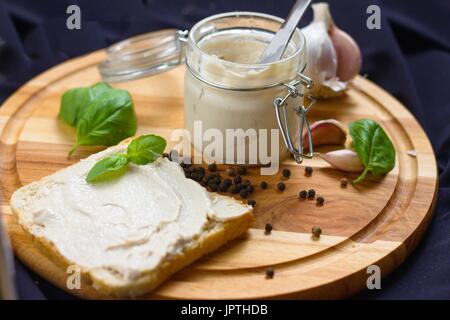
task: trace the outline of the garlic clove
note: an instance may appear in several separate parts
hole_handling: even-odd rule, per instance
[[[359,73],[361,66],[361,53],[359,48],[355,41],[346,33],[336,26],[330,14],[328,3],[318,3],[312,5],[314,16],[313,20],[309,25],[301,30],[305,36],[307,47],[307,65],[304,73],[313,80],[315,85],[309,92],[312,96],[319,97],[333,97],[342,94],[347,88],[346,82],[352,79]]]
[[[317,121],[311,124],[311,134],[314,147],[322,145],[344,145],[346,141],[347,137],[347,132],[343,124],[337,120],[333,119],[323,120]],[[306,131],[303,133],[303,137],[302,142],[303,148],[309,148],[309,142]]]
[[[360,173],[364,171],[365,167],[359,158],[356,152],[352,150],[348,149],[339,150],[328,152],[324,154],[322,153],[313,153],[318,156],[330,164],[334,167],[340,170],[353,173]]]
[[[362,61],[361,52],[358,46],[352,37],[351,37],[345,32],[338,28],[337,26],[333,25],[329,33],[334,47],[336,51],[338,64],[337,67],[337,77],[342,81],[348,81],[352,79],[360,72]]]

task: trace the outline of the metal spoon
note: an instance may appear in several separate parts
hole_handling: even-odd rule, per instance
[[[274,62],[280,60],[301,18],[312,0],[297,0],[290,12],[287,18],[283,23],[280,28],[275,35],[260,57],[258,63],[269,63]]]

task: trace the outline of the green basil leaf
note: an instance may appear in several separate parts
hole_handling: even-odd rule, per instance
[[[83,113],[84,110],[92,101],[111,90],[113,90],[108,84],[100,82],[91,87],[74,88],[64,93],[61,99],[61,103],[60,107],[59,116],[63,121],[72,126],[76,126],[80,117]]]
[[[75,126],[77,121],[80,109],[89,104],[92,99],[90,93],[90,88],[74,88],[64,93],[61,99],[61,104],[60,109],[58,117],[71,126]]]
[[[354,184],[361,182],[370,171],[375,176],[383,175],[393,169],[395,165],[395,158],[396,154],[395,149],[391,141],[385,132],[379,124],[372,120],[368,119],[362,119],[349,124],[349,132],[353,140],[353,146],[363,164],[366,167],[364,171],[357,179],[353,181]]]
[[[86,179],[87,182],[90,183],[102,181],[120,176],[122,174],[126,171],[127,165],[129,160],[126,154],[116,154],[109,157],[103,159],[98,162],[92,167],[87,176]]]
[[[159,136],[155,135],[143,135],[138,138],[133,140],[129,145],[127,149],[127,153],[130,160],[132,162],[139,165],[144,165],[154,161],[161,156],[165,149],[167,144],[165,139]]]
[[[107,146],[114,145],[126,138],[135,135],[137,128],[137,121],[132,100],[130,94],[125,90],[111,89],[101,95],[89,103],[77,124],[77,142],[69,152],[69,157],[81,145],[100,145]]]

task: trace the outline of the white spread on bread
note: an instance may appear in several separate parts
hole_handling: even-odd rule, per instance
[[[44,237],[54,245],[67,260],[77,264],[86,271],[106,267],[121,273],[124,278],[129,279],[139,276],[140,271],[155,268],[164,260],[175,254],[181,253],[186,246],[201,235],[204,230],[214,227],[214,223],[226,221],[240,216],[251,210],[250,206],[234,201],[217,201],[222,196],[209,193],[197,183],[185,177],[182,169],[178,164],[163,158],[144,166],[129,165],[129,169],[121,177],[109,181],[90,184],[85,181],[85,177],[94,164],[99,160],[114,153],[126,152],[126,145],[119,145],[93,155],[72,166],[18,190],[13,196],[16,209],[23,212],[21,224],[26,225],[31,233],[38,237]]]

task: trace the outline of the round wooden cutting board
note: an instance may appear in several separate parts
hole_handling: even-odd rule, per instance
[[[340,179],[347,176],[350,180],[356,177],[331,168],[320,159],[307,160],[300,166],[290,160],[282,165],[291,169],[292,175],[286,182],[285,192],[276,191],[276,183],[282,180],[281,174],[263,178],[270,183],[266,191],[258,187],[252,196],[257,202],[254,212],[255,223],[246,236],[231,242],[213,254],[207,256],[179,272],[146,298],[222,299],[287,298],[339,298],[348,296],[366,287],[368,265],[379,265],[383,277],[399,265],[414,248],[423,234],[431,217],[436,199],[437,171],[434,154],[428,139],[416,120],[397,100],[368,80],[358,76],[343,97],[318,102],[311,112],[311,121],[333,117],[346,124],[361,118],[373,118],[382,125],[394,143],[397,153],[396,168],[382,179],[371,178],[360,185],[341,188]],[[53,68],[30,81],[9,98],[0,109],[0,176],[2,188],[1,212],[10,234],[16,255],[32,269],[55,285],[75,295],[85,298],[103,298],[86,281],[78,291],[66,288],[67,272],[48,259],[18,225],[9,207],[9,198],[17,188],[66,167],[100,148],[81,148],[70,161],[65,158],[75,138],[75,130],[57,119],[61,95],[69,88],[90,85],[101,80],[96,66],[104,57],[104,52],[100,51],[67,62]],[[138,134],[151,133],[163,135],[168,141],[172,130],[183,127],[183,84],[184,66],[152,77],[113,85],[129,90],[135,103],[139,125]],[[298,191],[312,188],[325,197],[325,205],[319,206],[312,200],[299,200]],[[258,186],[261,179],[258,168],[251,168],[248,178]],[[310,233],[313,226],[320,226],[323,231],[321,239],[312,239]],[[265,279],[265,271],[270,265],[276,272],[273,279]],[[311,177],[304,176],[304,165],[311,165],[315,170]],[[271,235],[264,235],[265,223],[272,223],[274,230]]]

